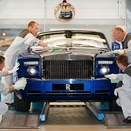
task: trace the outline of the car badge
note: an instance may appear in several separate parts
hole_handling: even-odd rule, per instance
[[[66,90],[69,91],[70,91],[70,84],[66,84]]]

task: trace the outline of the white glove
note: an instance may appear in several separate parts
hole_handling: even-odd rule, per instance
[[[105,75],[106,78],[112,79],[116,79],[117,77],[117,75],[115,74],[111,74],[109,75]]]
[[[109,52],[112,54],[124,54],[124,50],[115,50],[113,51]]]
[[[20,64],[17,62],[16,63],[13,69],[12,70],[8,70],[8,74],[11,74],[16,72],[19,68],[18,68]]]
[[[31,49],[31,50],[35,52],[40,52],[45,48],[41,46],[33,46],[29,48]]]
[[[24,90],[27,83],[27,80],[23,77],[17,81],[16,82],[14,85],[14,89],[19,90],[21,89]]]
[[[51,52],[53,51],[53,49],[51,45],[52,44],[48,44],[47,48],[48,46],[48,51]]]
[[[49,50],[49,47],[37,46],[33,46],[29,48],[32,50],[30,51],[41,53],[39,52],[44,52]],[[50,49],[52,50],[51,46]]]
[[[114,91],[114,93],[117,97],[118,94],[117,87]]]

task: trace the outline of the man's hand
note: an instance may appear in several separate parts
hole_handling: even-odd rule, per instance
[[[15,90],[20,90],[20,89],[24,90],[27,83],[27,80],[23,77],[17,81],[15,81],[17,82],[13,85]]]
[[[8,70],[8,74],[11,74],[16,72],[19,68],[18,68],[20,64],[17,62],[16,63],[13,69],[12,70]]]
[[[117,87],[114,91],[114,94],[117,96],[122,89],[120,86],[118,89]]]
[[[118,94],[117,89],[117,87],[114,91],[115,96],[119,95]]]
[[[29,48],[32,50],[30,51],[35,52],[40,52],[47,51],[47,48],[45,48],[41,46],[33,46]]]
[[[121,50],[115,50],[110,52],[110,54],[124,54],[124,50],[120,49]]]
[[[48,46],[48,51],[51,52],[53,51],[53,48],[51,44],[48,44],[47,48]]]
[[[106,78],[110,79],[111,83],[117,83],[121,80],[118,79],[116,74],[111,74],[109,75],[105,75]]]
[[[112,79],[116,79],[117,77],[117,75],[115,74],[108,74],[110,75],[105,75],[106,78]]]

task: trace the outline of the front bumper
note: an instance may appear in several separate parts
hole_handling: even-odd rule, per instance
[[[110,80],[106,79],[85,80],[76,80],[72,79],[62,80],[50,80],[32,79],[27,79],[27,84],[25,90],[21,90],[16,92],[21,96],[21,99],[31,101],[86,101],[93,100],[100,101],[111,100],[116,98],[114,95],[114,89],[116,88],[116,84],[114,84],[110,83]]]

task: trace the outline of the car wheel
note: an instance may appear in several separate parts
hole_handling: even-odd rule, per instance
[[[32,103],[27,101],[21,100],[17,97],[16,92],[15,91],[14,94],[14,104],[15,110],[20,111],[29,111],[30,107],[30,103]]]

